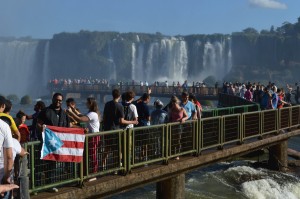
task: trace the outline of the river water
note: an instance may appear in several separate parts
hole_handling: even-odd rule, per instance
[[[294,172],[290,173],[283,173],[262,168],[252,167],[254,160],[234,160],[236,161],[223,162],[199,169],[186,174],[185,197],[187,199],[300,199],[300,180],[299,173]],[[156,189],[155,184],[151,184],[144,187],[135,189],[127,192],[110,197],[110,199],[152,199],[156,198]],[[21,109],[25,111],[28,115],[33,113],[33,107],[35,102],[31,105],[24,105],[14,104],[11,114],[14,118],[16,112]],[[300,137],[295,137],[289,140],[289,147],[294,149],[300,151]],[[84,107],[85,101],[77,101],[79,109],[84,113],[87,109]],[[103,111],[104,104],[100,104],[100,110]],[[45,100],[46,105],[49,105],[50,100]],[[163,99],[163,103],[167,103],[168,99]],[[152,99],[151,102],[152,104],[155,99]]]

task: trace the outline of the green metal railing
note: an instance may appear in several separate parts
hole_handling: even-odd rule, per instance
[[[291,128],[300,127],[300,106],[294,106],[281,109],[239,113],[227,115],[203,118],[199,120],[192,120],[181,123],[173,123],[128,129],[86,134],[84,155],[84,160],[80,163],[66,163],[46,161],[40,160],[40,142],[30,142],[25,144],[25,148],[29,153],[30,182],[29,189],[31,193],[47,189],[51,187],[62,186],[72,183],[81,183],[85,180],[94,177],[106,175],[117,172],[125,174],[131,172],[133,168],[151,164],[160,164],[178,156],[198,154],[206,150],[214,150],[221,148],[225,145],[235,145],[237,142],[242,143],[246,140],[252,141],[256,138],[263,138],[263,135],[272,134],[275,136],[282,130],[288,130]],[[241,111],[241,107],[228,109],[230,110]],[[218,115],[225,112],[219,111]]]

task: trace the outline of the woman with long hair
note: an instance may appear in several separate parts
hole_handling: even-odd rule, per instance
[[[78,115],[72,111],[72,108],[67,109],[68,113],[78,122],[82,122],[86,123],[87,127],[87,133],[95,133],[100,131],[100,115],[98,107],[96,100],[92,97],[88,97],[86,103],[86,105],[88,109],[88,113],[84,115]],[[89,168],[92,168],[94,173],[98,171],[98,166],[97,151],[100,139],[100,136],[96,136],[92,137],[89,137],[88,143],[89,147]]]
[[[186,110],[182,107],[180,106],[180,102],[178,98],[176,96],[172,96],[171,101],[171,108],[170,108],[168,113],[169,117],[169,122],[178,122],[182,123],[186,121],[188,118],[188,116]],[[172,128],[172,133],[171,137],[173,145],[172,146],[172,153],[180,153],[181,147],[181,141],[182,129],[180,125],[177,129],[176,126],[173,130]],[[179,156],[175,158],[177,159],[175,160],[179,160]]]

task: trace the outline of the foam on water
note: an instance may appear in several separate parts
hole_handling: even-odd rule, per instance
[[[299,183],[295,184],[291,183],[282,184],[282,185],[272,179],[261,179],[259,180],[245,182],[241,185],[243,193],[248,197],[252,199],[299,199],[300,197],[300,185]]]
[[[224,178],[227,183],[235,185],[236,188],[240,187],[240,191],[248,198],[255,199],[300,199],[300,183],[298,178],[290,174],[281,173],[276,171],[272,171],[264,169],[258,169],[252,168],[248,166],[235,166],[237,167],[232,167],[224,171]],[[222,178],[222,176],[219,177]]]

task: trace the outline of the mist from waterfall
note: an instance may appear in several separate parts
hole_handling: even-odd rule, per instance
[[[42,71],[42,78],[40,78],[44,81],[42,82],[44,86],[45,87],[46,87],[49,79],[50,79],[49,76],[49,51],[50,43],[48,40],[45,45],[44,54],[43,66]]]
[[[229,45],[229,49],[227,53],[225,51],[225,47],[226,43],[223,39],[222,41],[216,41],[212,43],[208,41],[204,44],[203,63],[203,73],[201,74],[202,78],[205,78],[209,76],[213,76],[218,80],[222,80],[226,74],[230,71],[232,64],[232,63],[231,49]]]
[[[0,94],[7,95],[11,94],[15,94],[20,97],[29,94],[35,95],[37,92],[33,86],[37,86],[35,80],[42,74],[36,74],[36,71],[34,69],[36,59],[36,52],[38,44],[38,41],[22,41],[15,40],[11,41],[0,41],[0,56],[1,74],[0,83],[1,87]],[[41,81],[46,81],[45,79]]]

